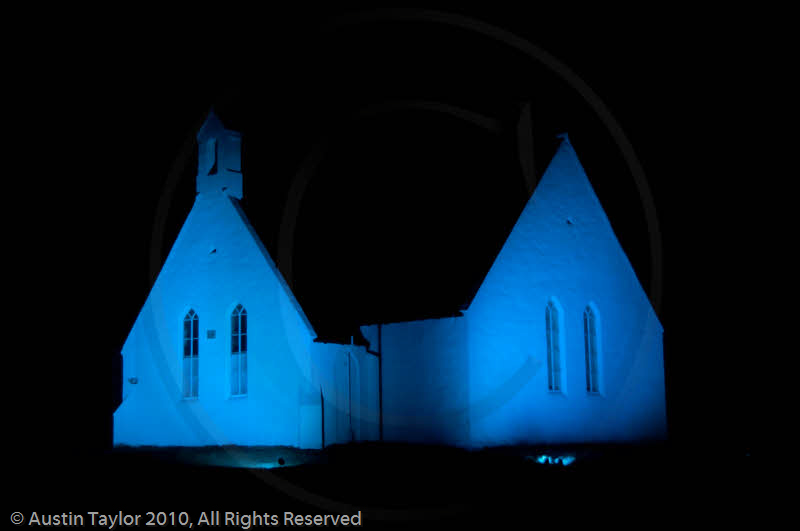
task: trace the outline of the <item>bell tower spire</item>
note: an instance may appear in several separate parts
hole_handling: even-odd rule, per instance
[[[222,193],[242,200],[243,194],[241,163],[241,134],[236,131],[226,129],[212,107],[204,123],[197,133],[198,149],[198,174],[196,180],[196,189],[198,194]]]

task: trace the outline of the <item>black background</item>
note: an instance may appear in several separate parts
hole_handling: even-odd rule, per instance
[[[749,161],[760,147],[745,135],[764,96],[749,90],[764,69],[763,56],[754,52],[754,29],[713,14],[686,18],[664,14],[622,13],[575,18],[526,12],[465,9],[456,12],[513,33],[551,54],[584,81],[605,104],[633,146],[653,196],[663,243],[661,296],[657,301],[644,211],[631,174],[608,131],[579,94],[540,62],[486,36],[432,21],[394,19],[337,25],[330,20],[352,11],[277,13],[235,31],[220,31],[221,20],[178,21],[157,29],[135,24],[124,31],[114,24],[91,32],[68,31],[48,46],[46,61],[23,67],[45,79],[17,107],[24,115],[33,152],[23,164],[25,190],[6,199],[26,212],[17,235],[24,270],[42,290],[39,304],[25,309],[24,350],[6,375],[16,396],[9,411],[24,475],[65,460],[87,463],[108,448],[117,393],[115,358],[193,201],[196,151],[190,140],[212,103],[226,123],[244,133],[244,207],[272,256],[279,256],[279,235],[291,182],[319,144],[324,147],[296,215],[291,268],[278,262],[319,334],[330,339],[347,339],[355,324],[455,312],[487,270],[528,197],[517,147],[517,126],[525,103],[530,103],[535,173],[539,177],[557,146],[556,133],[567,132],[620,241],[663,324],[670,443],[678,447],[708,447],[736,455],[756,451],[763,436],[748,363],[764,346],[748,338],[758,319],[746,310],[755,293],[749,272],[765,242],[754,226],[760,200]],[[499,128],[491,132],[446,113],[406,108],[421,101],[445,104],[490,118]],[[171,193],[165,217],[156,219],[160,199]]]

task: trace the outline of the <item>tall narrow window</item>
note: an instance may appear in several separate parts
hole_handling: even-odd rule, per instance
[[[247,395],[247,313],[240,303],[234,310],[231,316],[231,395],[236,396]]]
[[[547,303],[545,315],[548,377],[548,391],[561,391],[561,361],[560,350],[559,327],[559,318],[558,311],[552,301]]]
[[[198,352],[199,340],[199,319],[197,314],[193,310],[189,310],[183,321],[183,396],[186,398],[193,398],[198,396],[199,364]]]
[[[597,320],[594,312],[588,305],[584,311],[583,317],[584,323],[585,354],[586,374],[586,388],[588,393],[599,393],[598,347],[597,344]]]

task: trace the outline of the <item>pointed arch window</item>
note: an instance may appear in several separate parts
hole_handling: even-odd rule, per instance
[[[198,396],[199,370],[199,318],[196,312],[191,308],[183,320],[183,398],[194,398]]]
[[[584,326],[585,360],[586,372],[586,388],[589,393],[600,393],[599,378],[597,328],[597,319],[595,313],[590,306],[586,306],[583,316]]]
[[[557,308],[551,300],[547,304],[545,314],[547,357],[548,381],[548,390],[554,392],[559,392],[562,390],[561,379],[561,359],[559,329],[559,316]]]
[[[242,396],[247,394],[247,313],[243,306],[239,303],[233,311],[231,315],[231,396]]]

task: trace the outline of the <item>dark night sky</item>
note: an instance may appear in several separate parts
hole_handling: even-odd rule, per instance
[[[113,395],[112,364],[148,292],[155,275],[190,208],[194,194],[196,147],[188,143],[212,103],[225,121],[244,132],[244,207],[269,251],[277,260],[318,332],[328,337],[345,337],[356,323],[409,318],[455,311],[486,272],[528,197],[517,144],[521,108],[530,103],[535,174],[540,176],[557,146],[556,133],[567,132],[645,291],[653,298],[653,273],[644,213],[632,176],[610,134],[579,94],[540,62],[490,38],[438,22],[392,20],[335,26],[323,15],[305,13],[302,17],[278,18],[257,32],[246,31],[218,46],[198,32],[149,42],[121,37],[108,45],[108,55],[63,52],[66,60],[54,65],[68,111],[33,124],[42,145],[54,143],[72,153],[43,177],[45,196],[33,200],[34,219],[53,239],[44,259],[29,268],[36,275],[58,262],[66,280],[58,282],[64,341],[53,359],[53,394],[46,397],[50,430],[71,426],[75,448],[101,449],[106,443]],[[738,448],[753,443],[755,410],[743,385],[746,342],[716,341],[732,325],[722,319],[735,273],[723,266],[747,242],[738,236],[749,215],[733,208],[744,167],[721,168],[714,161],[726,110],[738,96],[717,90],[728,80],[730,60],[723,47],[703,46],[703,22],[677,29],[672,21],[643,19],[637,24],[557,24],[511,12],[494,13],[477,10],[462,13],[511,32],[539,46],[566,65],[598,95],[621,126],[641,162],[654,200],[663,241],[663,291],[657,312],[664,326],[671,437],[676,441],[723,440]],[[286,207],[290,186],[308,161],[314,162],[298,209]],[[294,219],[290,268],[280,257],[281,222]],[[155,219],[160,199],[169,195],[165,218]],[[28,421],[31,441],[46,429]],[[490,129],[462,119],[466,115],[492,125]],[[431,110],[431,105],[459,110],[453,113]]]

